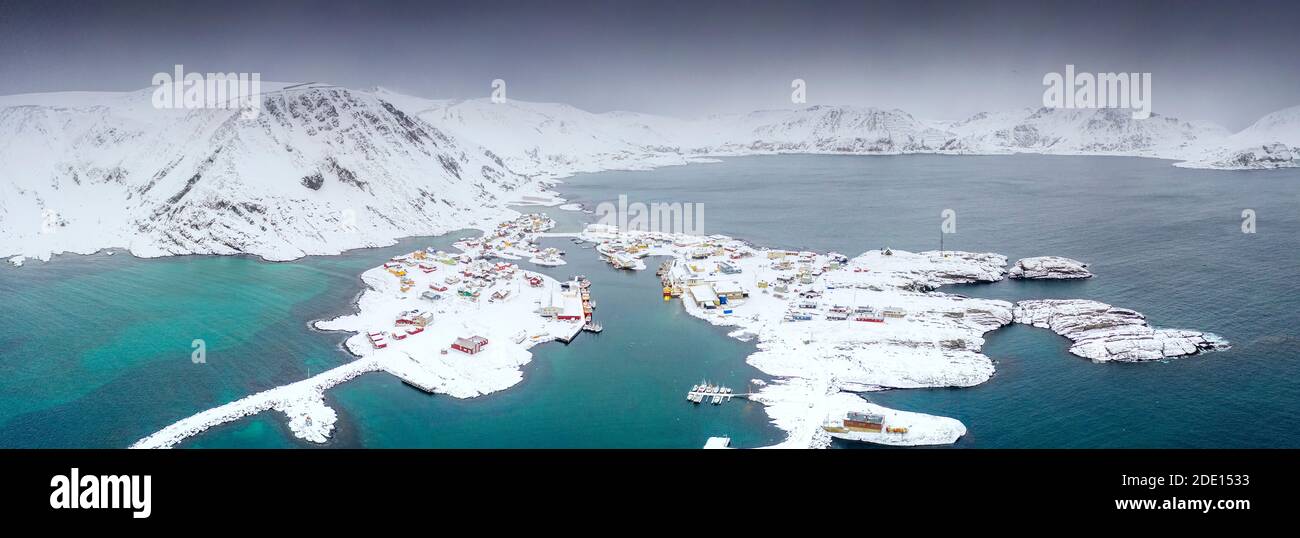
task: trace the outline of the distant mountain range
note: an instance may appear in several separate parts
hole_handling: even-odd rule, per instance
[[[0,97],[0,254],[45,258],[57,252],[91,253],[106,247],[125,247],[138,256],[247,253],[276,261],[391,243],[400,237],[435,234],[491,222],[508,214],[509,203],[553,201],[548,181],[580,172],[679,165],[719,156],[776,153],[896,154],[913,153],[974,154],[1032,153],[1141,156],[1179,160],[1178,166],[1233,169],[1296,167],[1300,151],[1300,107],[1274,112],[1236,135],[1212,123],[1187,121],[1156,115],[1142,121],[1119,109],[1033,109],[979,114],[957,122],[925,121],[898,109],[824,105],[685,120],[630,112],[591,113],[564,104],[422,99],[381,89],[362,91],[318,84],[293,86],[264,83],[261,114],[251,120],[232,110],[158,110],[150,104],[151,89],[121,93],[64,92]]]

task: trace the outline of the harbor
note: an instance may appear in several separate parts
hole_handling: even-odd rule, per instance
[[[717,406],[730,401],[734,398],[748,398],[759,394],[751,386],[743,393],[736,393],[732,388],[718,384],[711,383],[707,381],[702,381],[701,383],[694,385],[688,390],[686,398],[690,403],[698,404],[707,402]]]

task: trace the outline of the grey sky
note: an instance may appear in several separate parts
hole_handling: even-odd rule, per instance
[[[127,90],[148,87],[152,74],[180,63],[193,71],[260,72],[266,81],[322,81],[361,88],[379,85],[425,97],[467,98],[488,96],[492,78],[506,79],[513,99],[565,102],[595,112],[619,109],[683,116],[789,107],[790,80],[806,79],[809,104],[849,104],[901,108],[926,119],[960,119],[974,113],[1040,105],[1043,74],[1073,62],[1080,71],[1152,72],[1154,112],[1217,122],[1235,130],[1276,109],[1300,104],[1300,37],[1293,26],[1294,5],[1282,2],[857,2],[581,2],[192,2],[0,2],[0,94],[69,90]]]

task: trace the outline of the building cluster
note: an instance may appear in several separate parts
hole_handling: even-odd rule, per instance
[[[419,287],[418,298],[435,305],[447,300],[480,301],[486,296],[488,303],[506,302],[514,298],[524,285],[533,288],[544,286],[544,279],[539,275],[522,271],[518,265],[505,260],[525,254],[553,255],[535,247],[530,241],[536,234],[553,226],[553,222],[543,215],[526,215],[499,225],[496,230],[480,238],[466,238],[456,243],[465,253],[455,254],[429,248],[393,257],[383,264],[383,269],[397,279],[399,298],[405,299]],[[367,335],[374,349],[385,349],[392,341],[403,340],[424,332],[424,328],[434,323],[434,313],[423,308],[413,308],[400,313],[393,319],[392,326],[384,330],[369,331]],[[451,350],[472,355],[481,352],[489,341],[479,334],[457,337],[443,353]],[[579,294],[576,308],[581,319],[584,302]]]
[[[560,283],[560,289],[552,291],[543,301],[537,313],[543,317],[564,321],[587,321],[592,318],[594,306],[590,296],[590,281],[581,276],[577,276],[573,281]]]
[[[812,252],[797,252],[773,250],[767,253],[771,268],[778,273],[771,281],[760,281],[758,285],[766,293],[769,288],[775,297],[783,299],[789,298],[793,299],[791,306],[784,317],[785,321],[811,321],[820,316],[829,321],[840,321],[844,320],[882,323],[887,318],[904,318],[907,314],[905,310],[895,307],[880,308],[868,305],[823,304],[819,301],[825,291],[850,286],[822,278],[821,290],[814,286],[820,277],[830,272],[847,270],[850,261],[848,257],[834,252],[828,254],[822,259]],[[873,289],[870,284],[859,282],[851,286],[860,289]],[[867,272],[868,268],[856,267],[852,270],[858,273]]]
[[[663,287],[664,298],[683,297],[702,309],[719,309],[725,314],[731,314],[732,308],[747,299],[750,293],[739,281],[739,276],[744,272],[738,261],[742,259],[754,256],[754,250],[743,243],[720,235],[697,243],[676,246],[687,254],[666,262],[658,271]]]
[[[456,246],[468,253],[474,253],[477,257],[489,259],[497,258],[512,259],[527,258],[538,265],[563,265],[564,252],[556,248],[542,248],[535,244],[539,234],[554,227],[554,221],[544,214],[529,214],[498,224],[496,229],[479,238],[463,238]]]

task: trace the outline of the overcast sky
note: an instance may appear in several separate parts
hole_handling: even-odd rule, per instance
[[[378,86],[430,98],[487,97],[492,79],[505,79],[511,99],[565,102],[591,111],[630,110],[686,117],[769,108],[790,108],[790,80],[806,79],[808,104],[850,104],[902,109],[927,119],[960,119],[977,112],[1042,105],[1043,75],[1071,63],[1084,72],[1152,72],[1154,113],[1210,120],[1238,130],[1268,112],[1300,103],[1300,33],[1295,26],[1295,2],[1030,2],[813,1],[761,2],[587,1],[350,2],[93,2],[0,0],[0,94],[72,90],[132,90],[149,86],[152,75],[179,63],[194,71],[259,72],[264,80],[329,82],[355,88]]]

